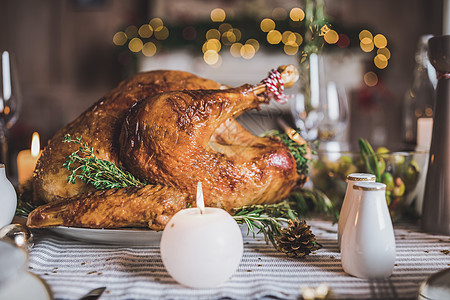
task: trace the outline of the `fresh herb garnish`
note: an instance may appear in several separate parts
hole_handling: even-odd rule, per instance
[[[74,139],[67,133],[64,138],[64,143],[74,143],[79,145],[79,149],[70,154],[63,165],[65,167],[71,172],[67,179],[69,183],[74,183],[78,179],[91,184],[98,190],[118,188],[133,186],[144,186],[146,183],[136,178],[129,172],[118,167],[114,163],[97,158],[94,153],[94,148],[89,146],[87,143],[82,141],[82,137],[78,137]]]
[[[317,189],[309,190],[311,189],[304,189],[300,190],[294,191],[289,195],[289,202],[291,206],[295,206],[296,210],[299,215],[300,211],[304,217],[314,216],[313,215],[317,216],[327,217],[333,220],[334,224],[338,221],[339,215],[339,211],[333,203],[326,194]]]
[[[26,218],[28,217],[29,213],[38,207],[39,206],[29,201],[19,200],[18,203],[15,213],[16,216],[18,216]]]
[[[297,217],[297,213],[291,207],[287,200],[276,204],[254,205],[244,206],[234,210],[234,214],[233,217],[238,224],[246,224],[250,234],[251,232],[254,238],[256,234],[263,233],[267,244],[270,241],[275,248],[276,246],[276,239],[281,233],[281,229],[284,224],[287,224],[290,219],[294,219]]]

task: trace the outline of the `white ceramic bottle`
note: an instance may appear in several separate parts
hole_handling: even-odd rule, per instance
[[[341,258],[344,271],[349,274],[360,278],[375,279],[380,279],[388,277],[392,274],[394,266],[396,253],[394,232],[386,201],[385,191],[386,185],[381,183],[371,182],[360,182],[353,185],[354,195],[354,204],[350,211],[343,233],[341,243]]]
[[[13,186],[6,176],[6,173],[4,164],[0,164],[0,228],[10,224],[14,216],[17,204],[17,195],[15,190]]]
[[[342,233],[344,229],[348,216],[350,210],[353,205],[353,201],[352,197],[353,193],[353,185],[358,182],[375,182],[376,176],[372,174],[364,173],[352,173],[347,176],[346,180],[347,184],[347,187],[342,206],[340,212],[338,223],[338,246],[341,250],[341,243]]]

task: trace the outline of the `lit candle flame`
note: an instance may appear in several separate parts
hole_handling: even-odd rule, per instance
[[[200,182],[198,182],[197,189],[196,203],[198,208],[200,209],[201,214],[203,214],[205,210],[204,200],[203,196],[202,187],[202,183]]]
[[[39,134],[36,132],[34,132],[32,136],[31,151],[31,155],[34,157],[38,157],[39,155],[40,149],[40,145]]]

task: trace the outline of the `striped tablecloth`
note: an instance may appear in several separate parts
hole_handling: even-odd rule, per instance
[[[388,280],[372,281],[352,277],[343,272],[336,240],[336,226],[327,221],[311,220],[309,222],[323,248],[305,259],[289,258],[278,252],[270,245],[266,245],[263,238],[244,237],[244,255],[238,270],[230,281],[214,289],[190,289],[177,284],[166,271],[161,260],[158,246],[140,247],[96,245],[66,239],[47,231],[37,232],[35,245],[30,254],[29,270],[44,279],[50,286],[56,299],[77,299],[92,289],[103,286],[108,287],[100,299],[255,299],[266,298],[297,299],[301,296],[300,288],[305,287],[316,287],[321,283],[326,283],[331,289],[335,299],[416,299],[420,283],[432,273],[450,267],[450,237],[422,233],[415,227],[395,227],[397,252],[396,263],[393,274]]]

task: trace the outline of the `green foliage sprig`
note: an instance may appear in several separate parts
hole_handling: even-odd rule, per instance
[[[376,176],[376,180],[377,182],[381,182],[381,172],[379,166],[379,160],[377,155],[368,141],[361,138],[358,140],[360,148],[361,156],[363,160],[368,172],[375,175]]]
[[[83,142],[81,136],[74,139],[67,133],[64,138],[64,143],[74,143],[79,145],[79,149],[67,156],[63,166],[69,170],[70,174],[67,179],[69,183],[75,183],[76,179],[79,179],[94,186],[97,190],[119,188],[131,186],[144,186],[146,183],[136,178],[129,172],[118,167],[114,163],[97,158],[94,153],[94,148],[89,146],[86,142]]]
[[[276,237],[281,235],[281,229],[283,225],[287,224],[290,219],[294,219],[298,216],[296,211],[293,210],[287,200],[276,204],[253,205],[240,207],[234,211],[233,217],[238,224],[246,224],[246,225],[250,234],[251,232],[254,238],[256,234],[263,233],[267,244],[270,241],[275,248],[276,246]]]
[[[39,206],[29,201],[27,201],[19,199],[17,207],[15,213],[16,216],[18,216],[26,218],[28,217],[29,213],[38,207]]]
[[[339,216],[339,211],[333,203],[326,194],[317,189],[309,190],[311,189],[303,189],[292,192],[289,196],[289,203],[296,208],[296,210],[300,215],[300,211],[304,217],[315,216],[320,216],[330,218],[335,224],[338,220]]]

